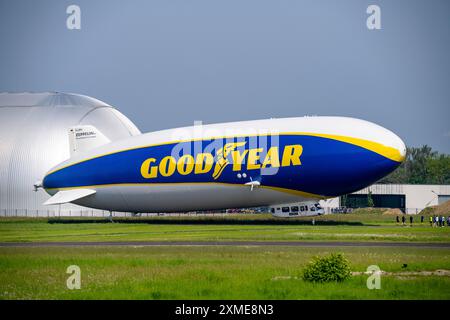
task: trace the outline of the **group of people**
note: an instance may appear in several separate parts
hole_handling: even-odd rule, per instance
[[[442,216],[434,215],[429,217],[430,226],[435,227],[444,227],[447,222],[447,226],[450,226],[450,215],[446,220],[445,216]]]
[[[406,223],[406,219],[405,215],[402,215],[401,219],[402,223],[402,225],[405,225]],[[413,222],[413,216],[411,215],[409,217],[410,223],[412,226]],[[400,223],[400,219],[399,216],[396,216],[396,221],[398,225]]]
[[[434,215],[429,217],[430,226],[435,227],[444,227],[447,223],[447,226],[450,226],[450,215],[446,220],[445,216]],[[402,215],[401,220],[402,225],[406,225],[406,215]],[[409,215],[409,219],[410,225],[412,225],[414,221],[413,215]],[[398,225],[400,221],[400,220],[399,216],[396,216],[396,221]],[[422,215],[419,222],[423,223],[424,221],[424,216]]]

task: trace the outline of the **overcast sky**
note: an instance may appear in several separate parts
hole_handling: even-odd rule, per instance
[[[111,1],[102,0],[40,1],[0,0],[0,91],[56,91],[80,93],[95,97],[116,107],[127,116],[144,132],[192,124],[196,119],[209,123],[277,117],[290,117],[308,115],[334,115],[356,117],[377,123],[394,131],[410,146],[430,145],[441,152],[450,153],[450,1],[442,0],[374,1],[226,0],[175,0]],[[66,7],[76,3],[81,9],[81,30],[69,30],[66,26]],[[368,30],[366,9],[371,3],[381,7],[381,30]]]

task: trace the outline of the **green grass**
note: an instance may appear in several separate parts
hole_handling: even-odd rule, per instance
[[[382,276],[382,289],[369,291],[366,286],[367,275],[354,276],[342,283],[313,284],[301,280],[301,272],[314,255],[322,255],[334,252],[342,252],[351,264],[352,271],[365,271],[368,266],[375,264],[385,271],[433,271],[439,269],[450,270],[450,250],[445,248],[375,247],[366,248],[362,247],[322,248],[274,246],[179,246],[145,247],[137,246],[119,247],[96,246],[92,247],[0,247],[0,299],[450,299],[450,276]],[[78,220],[49,223],[47,219],[22,219],[16,218],[0,219],[0,242],[105,241],[164,241],[259,240],[286,241],[304,240],[446,242],[450,242],[450,228],[431,228],[426,222],[422,225],[415,223],[412,227],[395,225],[394,217],[371,213],[315,217],[316,225],[311,225],[312,217],[289,220],[278,220],[265,215],[238,216],[207,218],[158,217],[143,221],[128,219],[120,223],[84,223]],[[82,290],[67,290],[66,285],[66,267],[74,264],[81,268]],[[345,225],[349,222],[363,222],[358,225]],[[330,220],[337,225],[320,224]]]
[[[368,265],[376,264],[384,271],[405,271],[401,265],[407,264],[407,271],[450,269],[449,249],[409,248],[314,248],[282,247],[246,247],[242,246],[220,247],[175,247],[72,247],[0,248],[0,299],[450,299],[450,277],[424,276],[406,277],[382,276],[381,290],[369,290],[366,286],[367,276],[354,276],[349,280],[339,283],[313,284],[300,279],[301,270],[314,255],[341,251],[350,262],[353,271],[365,271]],[[66,286],[66,268],[73,263],[81,268],[81,290],[68,290]]]
[[[314,241],[318,240],[337,241],[392,241],[415,242],[450,242],[450,227],[438,228],[432,228],[427,224],[415,223],[412,227],[397,225],[393,222],[394,217],[390,216],[390,222],[377,223],[372,220],[361,225],[323,225],[319,223],[325,219],[335,219],[338,223],[342,223],[344,218],[348,221],[355,221],[356,217],[349,215],[339,215],[316,217],[316,225],[308,224],[295,224],[297,220],[274,220],[284,224],[263,224],[268,221],[274,223],[267,215],[251,215],[249,221],[255,224],[235,224],[242,216],[226,218],[208,218],[205,224],[194,218],[157,218],[146,220],[151,223],[129,223],[143,221],[126,219],[127,223],[47,223],[47,219],[0,219],[0,242],[34,242],[43,241],[47,242],[62,241],[190,241],[246,240],[255,241],[261,240],[282,241]],[[302,218],[299,222],[304,222],[311,218]],[[172,224],[162,224],[166,221]]]

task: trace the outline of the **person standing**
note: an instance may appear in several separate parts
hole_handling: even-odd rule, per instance
[[[405,225],[405,219],[406,221],[404,214],[402,217],[402,225]]]
[[[421,216],[421,223],[422,225],[424,221],[424,217],[422,214]]]
[[[430,215],[429,219],[430,227],[433,227],[433,216]]]
[[[397,214],[396,219],[396,221],[397,225],[398,225],[400,221],[399,222],[399,217]]]
[[[413,217],[411,214],[409,219],[410,221],[410,226],[414,225],[413,224]]]

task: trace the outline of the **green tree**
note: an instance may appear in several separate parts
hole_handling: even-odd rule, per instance
[[[428,179],[427,183],[434,184],[450,184],[450,156],[448,155],[441,154],[437,157],[427,159]]]
[[[405,160],[396,170],[386,177],[380,180],[379,183],[431,184],[450,184],[450,155],[443,154],[433,151],[431,147],[425,145],[419,148],[411,147],[407,148],[407,154]]]
[[[374,202],[372,196],[372,192],[369,190],[367,197],[367,206],[370,207],[374,207]]]
[[[437,156],[437,152],[433,152],[431,147],[425,145],[420,148],[411,148],[410,154],[411,160],[409,163],[409,169],[408,167],[409,175],[409,183],[416,184],[422,184],[427,183],[428,179],[429,171],[427,165],[428,160],[433,158]]]
[[[347,206],[347,195],[343,195],[341,198],[341,206]]]

